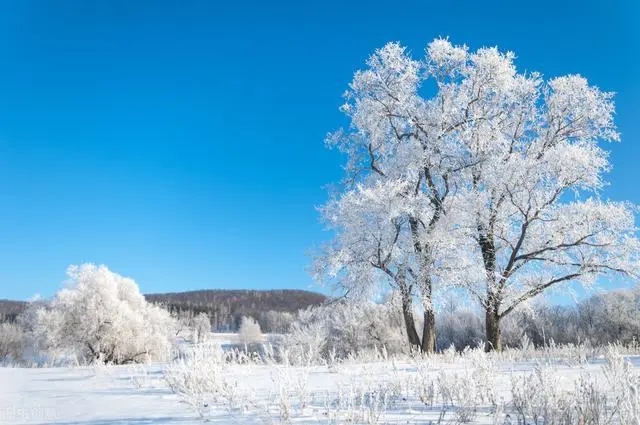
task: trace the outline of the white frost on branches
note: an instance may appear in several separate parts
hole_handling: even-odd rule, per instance
[[[263,337],[261,329],[259,324],[253,317],[247,316],[243,316],[238,332],[239,338],[243,344],[252,344],[259,343],[263,341]]]
[[[43,349],[51,351],[74,353],[83,360],[89,362],[95,361],[118,364],[154,360],[163,360],[169,353],[174,324],[168,312],[147,302],[134,281],[110,271],[107,267],[90,264],[85,264],[78,266],[70,266],[67,272],[69,279],[66,287],[58,292],[48,307],[38,309],[34,330]]]
[[[474,52],[439,38],[428,45],[425,58],[416,61],[398,43],[390,43],[373,53],[365,70],[356,72],[342,109],[351,120],[351,129],[330,135],[327,142],[348,155],[343,191],[330,199],[320,213],[336,237],[317,259],[315,271],[319,279],[335,279],[351,293],[370,294],[383,282],[410,296],[419,295],[426,312],[432,307],[433,290],[443,286],[465,286],[487,311],[487,331],[492,344],[499,348],[499,322],[502,317],[549,288],[573,281],[591,285],[601,275],[614,274],[636,278],[639,271],[640,247],[634,222],[635,205],[603,200],[604,175],[611,167],[601,143],[620,140],[614,122],[613,95],[593,87],[579,74],[544,80],[539,73],[519,73],[514,64],[515,54],[485,47]]]

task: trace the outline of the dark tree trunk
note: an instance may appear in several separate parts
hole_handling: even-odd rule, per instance
[[[486,331],[487,343],[484,350],[488,352],[493,351],[502,351],[501,339],[500,324],[500,316],[498,312],[498,306],[490,304],[486,309]]]
[[[480,224],[478,225],[479,243],[483,259],[487,280],[487,295],[485,316],[486,324],[486,335],[487,343],[485,347],[486,351],[502,351],[500,332],[500,318],[499,311],[501,298],[495,287],[496,259],[496,253],[493,235],[493,221],[495,216],[491,216],[489,229]]]
[[[433,308],[426,308],[424,314],[424,323],[423,328],[422,343],[421,348],[423,352],[428,353],[434,353],[435,351],[436,330],[435,325],[435,317],[434,313]]]
[[[406,288],[401,289],[402,299],[402,307],[404,320],[409,344],[415,349],[420,347],[420,341],[419,336],[416,329],[415,322],[413,314],[413,309],[410,291]]]

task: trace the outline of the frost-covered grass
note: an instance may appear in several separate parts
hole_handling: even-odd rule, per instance
[[[640,357],[622,355],[620,347],[608,347],[593,354],[582,347],[555,347],[555,357],[552,350],[509,350],[501,354],[486,354],[477,348],[460,353],[449,351],[435,356],[390,358],[382,352],[322,365],[295,366],[295,361],[278,363],[239,353],[225,353],[215,343],[196,346],[184,351],[181,358],[169,364],[26,369],[20,368],[0,368],[0,424],[62,424],[66,425],[149,424],[199,424],[205,421],[223,424],[427,424],[431,423],[526,424],[636,424],[640,418],[640,394],[637,390],[640,383]]]
[[[254,421],[281,423],[474,423],[571,424],[630,424],[640,420],[640,399],[636,390],[640,377],[630,361],[638,361],[635,357],[624,358],[615,346],[608,348],[604,358],[589,358],[581,347],[557,347],[557,359],[550,358],[551,348],[537,353],[544,361],[512,360],[518,355],[536,357],[534,349],[487,355],[478,349],[457,353],[449,351],[441,355],[371,362],[372,358],[352,360],[325,366],[257,365],[238,365],[215,356],[215,348],[208,346],[194,349],[190,358],[184,359],[169,368],[168,381],[182,401],[192,406],[203,419],[213,420],[224,414],[242,423]]]

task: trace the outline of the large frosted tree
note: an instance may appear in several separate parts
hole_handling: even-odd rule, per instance
[[[397,290],[401,295],[403,312],[409,343],[427,352],[435,350],[435,322],[432,291],[447,277],[446,283],[453,283],[458,259],[451,240],[453,225],[447,218],[448,211],[454,208],[456,198],[451,196],[455,175],[469,166],[452,135],[457,125],[439,112],[442,101],[438,98],[427,100],[420,95],[422,81],[430,76],[426,62],[411,59],[400,45],[392,43],[376,51],[369,60],[367,69],[357,72],[346,95],[347,101],[342,109],[351,121],[350,130],[338,132],[330,136],[329,143],[339,147],[348,157],[342,192],[332,197],[322,210],[323,218],[336,233],[335,239],[317,260],[319,276],[336,278],[350,293],[370,293],[382,284]],[[415,296],[421,301],[424,325],[421,336],[415,328],[412,303]]]
[[[343,109],[351,121],[350,131],[334,133],[329,139],[349,156],[342,191],[331,198],[321,213],[336,236],[317,261],[319,275],[335,278],[349,291],[371,292],[383,283],[401,291],[409,342],[431,352],[435,338],[433,290],[443,285],[464,286],[486,311],[487,348],[500,349],[500,320],[515,309],[550,288],[573,282],[591,284],[600,275],[613,273],[636,277],[639,247],[631,204],[602,201],[599,197],[609,163],[599,143],[619,140],[614,124],[612,95],[590,86],[582,76],[567,76],[544,81],[538,73],[518,74],[513,63],[514,55],[490,47],[473,52],[440,39],[429,44],[424,60],[411,59],[404,48],[393,42],[375,52],[368,62],[368,68],[355,74]],[[423,305],[425,324],[421,341],[413,323],[411,300],[416,295]]]
[[[589,85],[583,77],[575,75],[558,77],[546,81],[537,73],[521,74],[515,70],[513,53],[501,53],[495,48],[484,48],[472,53],[464,46],[455,46],[442,39],[430,44],[432,66],[446,76],[438,84],[438,92],[452,93],[442,110],[453,123],[461,123],[452,135],[463,148],[466,160],[473,165],[459,175],[457,196],[464,200],[455,220],[467,235],[469,244],[462,251],[469,253],[469,274],[464,284],[484,307],[486,314],[487,349],[501,350],[500,320],[518,307],[550,288],[573,282],[591,286],[599,276],[614,274],[637,277],[639,246],[634,223],[634,207],[627,203],[601,200],[600,195],[605,183],[602,176],[610,167],[607,153],[598,143],[620,140],[613,121],[614,109],[612,95]]]

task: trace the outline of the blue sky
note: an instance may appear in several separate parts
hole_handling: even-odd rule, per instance
[[[603,89],[617,92],[617,119],[623,143],[611,146],[614,166],[606,196],[640,203],[640,171],[636,165],[640,152],[640,53],[639,6],[629,0],[591,1],[482,2],[477,0],[409,1],[240,2],[135,0],[55,1],[4,0],[0,8],[0,298],[26,299],[37,293],[50,297],[61,285],[67,265],[85,262],[105,263],[115,271],[135,278],[145,293],[208,288],[315,288],[305,270],[308,250],[326,239],[314,207],[327,200],[323,185],[339,180],[343,157],[324,148],[324,134],[346,124],[337,109],[354,71],[363,66],[368,54],[388,41],[400,41],[419,56],[427,42],[440,35],[473,48],[496,45],[517,52],[519,69],[540,71],[547,77],[578,72]]]

